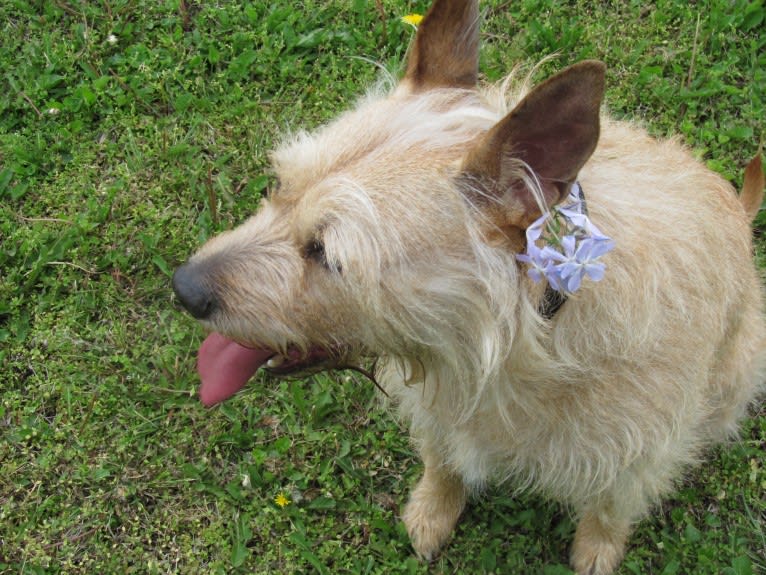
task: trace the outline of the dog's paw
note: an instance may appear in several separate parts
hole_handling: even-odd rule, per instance
[[[619,564],[623,556],[630,526],[626,524],[617,527],[607,528],[595,517],[586,515],[578,524],[571,557],[572,565],[577,575],[611,575]]]
[[[572,565],[577,575],[611,575],[614,571],[621,560],[623,553],[623,549],[607,544],[602,543],[586,548],[579,548],[575,547],[572,557]]]
[[[409,501],[404,510],[402,517],[413,547],[418,556],[422,559],[429,562],[436,558],[440,550],[448,540],[465,505],[465,496],[463,490],[445,489],[434,489],[434,486],[424,486],[422,481],[413,492]]]
[[[457,518],[449,514],[434,508],[430,503],[412,499],[406,506],[402,517],[413,548],[420,558],[429,562],[434,560],[443,546],[449,538],[454,528]]]

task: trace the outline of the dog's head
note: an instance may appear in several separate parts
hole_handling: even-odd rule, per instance
[[[524,230],[541,212],[541,203],[553,205],[565,197],[578,172],[595,148],[599,131],[599,111],[604,81],[603,65],[592,61],[575,65],[530,91],[508,114],[487,105],[478,87],[478,2],[437,0],[419,26],[402,81],[388,94],[369,94],[357,107],[313,134],[298,134],[272,155],[279,185],[246,223],[211,240],[173,275],[173,288],[187,310],[213,332],[200,349],[201,396],[206,405],[222,400],[241,388],[256,369],[267,362],[276,373],[335,364],[360,353],[439,357],[453,354],[456,349],[476,347],[479,355],[491,354],[484,329],[504,315],[512,316],[524,283],[513,256],[524,247]]]

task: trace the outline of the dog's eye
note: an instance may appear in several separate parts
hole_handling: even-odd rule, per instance
[[[324,244],[318,239],[314,238],[306,245],[303,251],[304,257],[318,262],[326,264],[326,260]]]
[[[340,271],[340,267],[335,265],[330,265],[327,259],[323,242],[317,238],[314,238],[305,245],[303,252],[304,258],[311,260],[325,268],[332,271]]]

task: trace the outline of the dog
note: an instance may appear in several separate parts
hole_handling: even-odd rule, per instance
[[[714,443],[730,438],[763,385],[766,357],[762,286],[752,259],[751,222],[763,202],[763,170],[755,160],[747,171],[739,199],[731,185],[699,163],[677,140],[657,141],[638,128],[602,113],[605,67],[597,61],[578,62],[537,86],[512,79],[499,87],[478,87],[478,8],[476,0],[436,0],[418,28],[402,79],[388,90],[373,89],[357,106],[314,133],[293,134],[272,156],[279,183],[249,221],[212,239],[175,272],[172,285],[180,303],[211,332],[198,353],[202,403],[210,406],[235,394],[260,366],[280,375],[350,365],[376,357],[375,376],[408,424],[425,469],[402,514],[416,554],[431,561],[448,539],[470,495],[492,482],[510,481],[570,505],[578,520],[570,560],[578,575],[610,575],[621,560],[631,528]]]

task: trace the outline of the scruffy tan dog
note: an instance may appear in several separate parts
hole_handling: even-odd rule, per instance
[[[299,133],[272,155],[280,185],[247,223],[212,240],[174,274],[174,290],[184,306],[214,332],[200,348],[201,400],[209,406],[230,396],[263,364],[277,373],[353,363],[364,357],[379,357],[377,377],[408,422],[426,468],[402,515],[416,552],[431,560],[450,535],[471,491],[490,482],[510,480],[572,505],[579,518],[571,560],[578,574],[609,575],[620,561],[631,526],[711,444],[732,435],[763,380],[766,351],[761,285],[751,259],[751,221],[762,200],[763,175],[759,165],[748,170],[740,199],[729,184],[700,164],[676,141],[658,142],[634,126],[600,115],[605,69],[599,62],[581,62],[532,89],[508,82],[501,88],[477,89],[478,9],[475,0],[437,0],[419,28],[402,81],[391,90],[376,89],[350,111],[314,134]],[[553,208],[573,201],[579,210]]]

